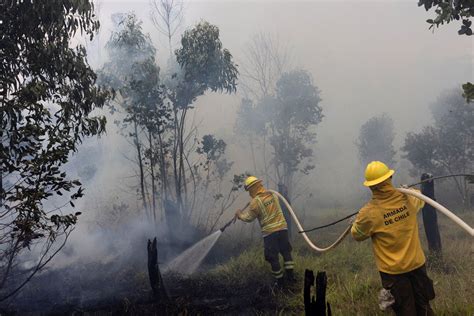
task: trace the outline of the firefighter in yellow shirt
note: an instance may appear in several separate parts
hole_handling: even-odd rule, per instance
[[[432,280],[427,276],[425,264],[425,256],[420,244],[416,214],[424,206],[424,202],[416,198],[401,193],[392,186],[392,176],[395,172],[389,169],[385,164],[379,161],[373,161],[366,167],[364,185],[370,188],[372,192],[372,199],[360,210],[353,223],[351,233],[355,240],[361,241],[371,237],[376,264],[380,273],[383,287],[390,292],[394,299],[392,307],[397,315],[434,315],[428,302],[435,297]]]
[[[288,227],[277,196],[264,188],[262,181],[253,176],[249,176],[245,181],[245,190],[248,191],[252,199],[247,210],[237,210],[235,217],[245,222],[251,222],[258,218],[262,233],[264,242],[264,252],[265,260],[270,263],[272,272],[278,286],[283,286],[285,282],[283,278],[286,273],[286,280],[291,282],[294,281],[294,264],[291,253],[292,249],[288,236]],[[281,254],[284,260],[284,270],[280,267],[279,254]]]

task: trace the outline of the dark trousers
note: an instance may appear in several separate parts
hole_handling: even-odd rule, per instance
[[[273,233],[263,238],[264,240],[264,252],[265,260],[269,262],[271,266],[273,276],[277,279],[279,279],[283,277],[284,272],[280,265],[279,258],[279,254],[281,254],[284,260],[284,264],[285,270],[292,272],[294,268],[294,264],[291,253],[292,249],[288,236],[288,230],[282,230]]]
[[[395,299],[395,304],[392,306],[397,316],[430,316],[435,315],[428,302],[436,297],[435,296],[432,280],[427,276],[425,264],[422,267],[406,273],[394,275],[380,272],[383,287],[391,292]]]

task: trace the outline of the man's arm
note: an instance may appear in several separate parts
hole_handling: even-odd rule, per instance
[[[237,218],[245,222],[251,222],[257,218],[258,212],[258,205],[252,200],[248,208],[243,210],[237,210],[235,214]]]
[[[413,196],[408,195],[407,194],[408,198],[415,209],[416,211],[417,212],[423,208],[425,204],[425,202],[424,201]],[[421,193],[421,191],[416,189],[410,188],[410,190],[417,191],[415,192]]]
[[[368,210],[363,208],[357,215],[353,223],[352,222],[351,233],[352,237],[357,241],[361,241],[371,237],[373,228],[373,224],[369,216],[369,214]]]

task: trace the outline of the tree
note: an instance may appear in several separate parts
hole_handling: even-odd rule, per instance
[[[473,99],[474,101],[474,86],[472,83],[468,82],[462,85],[463,92],[463,96],[469,104]]]
[[[155,184],[155,167],[157,160],[153,153],[153,136],[161,137],[164,132],[164,126],[170,114],[170,110],[164,100],[165,93],[160,85],[159,68],[155,62],[155,55],[156,51],[152,44],[149,36],[143,33],[141,23],[133,13],[125,15],[113,15],[116,27],[109,40],[106,47],[110,59],[102,68],[99,79],[102,84],[114,89],[117,93],[109,105],[115,113],[119,108],[124,112],[121,127],[126,136],[130,137],[137,156],[134,161],[138,167],[139,191],[144,211],[151,217],[156,218],[156,206],[157,192]],[[147,175],[146,164],[150,167],[152,185],[150,198],[147,192],[146,179]],[[162,142],[162,154],[166,149]],[[165,168],[161,162],[160,167]],[[149,140],[144,140],[145,136]]]
[[[254,99],[259,100],[263,98],[274,94],[276,87],[276,83],[283,73],[289,71],[291,62],[291,57],[289,51],[286,47],[282,46],[278,37],[267,33],[257,33],[246,46],[244,52],[244,59],[242,67],[242,78],[245,79],[241,81],[242,86],[247,99]]]
[[[197,98],[208,91],[232,93],[236,90],[237,69],[228,50],[224,49],[220,40],[218,28],[206,22],[202,22],[183,34],[180,48],[175,52],[177,64],[170,76],[162,77],[154,61],[155,51],[148,36],[142,33],[140,23],[133,14],[118,24],[118,30],[112,35],[109,45],[111,60],[103,69],[103,82],[115,88],[118,92],[114,101],[126,112],[121,123],[126,135],[131,136],[136,150],[136,159],[138,170],[140,198],[143,202],[144,210],[156,220],[156,211],[159,204],[163,206],[167,222],[177,226],[184,221],[188,223],[196,202],[197,178],[196,160],[197,127],[187,121],[187,115],[193,108],[193,104]]]
[[[365,167],[370,161],[377,160],[387,163],[390,167],[395,165],[395,161],[394,157],[396,153],[393,146],[393,142],[395,137],[393,120],[388,115],[384,114],[379,116],[374,116],[361,126],[358,139],[356,142],[359,152],[359,157],[361,162]]]
[[[430,29],[434,29],[435,25],[437,28],[445,23],[449,23],[455,20],[462,20],[461,27],[458,31],[459,35],[471,36],[473,32],[471,28],[472,23],[471,18],[474,14],[474,1],[470,0],[456,0],[452,1],[442,0],[419,0],[418,6],[424,6],[426,11],[430,10],[431,8],[435,7],[436,18],[426,20],[430,25]],[[474,89],[472,83],[468,82],[462,85],[463,95],[468,103],[474,98]]]
[[[424,6],[426,11],[435,8],[436,17],[433,19],[428,19],[427,21],[430,25],[430,29],[434,29],[435,25],[437,27],[456,20],[461,20],[461,27],[458,32],[459,35],[465,35],[469,36],[472,35],[471,22],[471,18],[474,14],[474,4],[472,0],[457,0],[453,1],[439,0],[419,0],[418,6]]]
[[[262,174],[268,184],[269,180],[276,182],[278,181],[273,177],[270,166],[271,162],[266,158],[272,154],[269,152],[267,128],[266,130],[265,114],[259,105],[263,99],[274,96],[276,89],[276,84],[279,79],[286,72],[290,70],[291,56],[287,47],[283,46],[276,35],[261,32],[253,36],[244,49],[244,58],[242,62],[242,73],[240,82],[241,90],[244,96],[241,101],[241,105],[239,109],[235,127],[236,134],[242,136],[243,140],[249,145],[253,164],[253,174]],[[256,156],[263,157],[257,161]]]
[[[314,85],[310,74],[303,70],[295,70],[290,72],[283,74],[276,84],[276,92],[274,97],[268,97],[261,101],[261,107],[265,116],[265,124],[269,137],[269,141],[273,149],[273,156],[272,161],[275,167],[277,182],[282,184],[289,188],[289,197],[292,198],[291,191],[295,184],[294,176],[297,171],[306,174],[315,167],[310,163],[313,152],[310,145],[315,143],[316,136],[315,127],[321,122],[323,117],[318,88]]]
[[[175,197],[180,211],[184,216],[189,217],[191,207],[188,193],[187,180],[187,175],[192,169],[189,163],[186,147],[187,140],[186,117],[196,99],[207,91],[232,93],[236,91],[238,71],[229,51],[223,47],[219,37],[219,28],[206,22],[201,22],[193,28],[184,32],[181,41],[181,47],[175,51],[176,59],[181,71],[173,75],[168,86],[168,98],[171,102],[173,109],[173,129],[171,138],[172,146],[171,153],[173,176],[175,187]]]
[[[233,162],[228,160],[225,156],[225,152],[227,145],[222,139],[217,139],[212,135],[204,135],[196,150],[197,153],[204,157],[204,161],[194,165],[197,176],[197,186],[202,191],[199,211],[196,225],[200,225],[203,218],[203,210],[207,209],[208,211],[204,226],[208,227],[209,233],[213,231],[219,220],[226,210],[232,206],[237,199],[238,189],[243,187],[244,175],[234,175],[231,185],[226,192],[224,192],[223,185],[226,178],[231,169]],[[216,214],[209,210],[217,210]],[[212,220],[211,215],[216,215]]]
[[[184,5],[183,1],[179,0],[150,0],[150,4],[151,10],[150,17],[153,24],[158,31],[162,34],[167,37],[170,55],[170,59],[173,54],[173,50],[172,39],[182,24],[183,18]]]
[[[74,206],[73,201],[84,194],[80,182],[69,178],[63,167],[84,137],[101,134],[105,131],[106,119],[101,116],[91,116],[92,111],[102,108],[109,94],[95,86],[96,75],[87,63],[85,49],[81,45],[74,48],[69,45],[78,31],[92,39],[100,24],[94,19],[92,2],[86,1],[51,0],[46,2],[36,1],[7,1],[0,10],[2,53],[1,71],[0,146],[1,167],[0,172],[0,280],[1,300],[8,298],[19,290],[62,249],[81,212],[69,213]],[[36,258],[35,266],[27,269],[20,268],[20,257],[28,253]],[[61,207],[51,207],[52,201]]]
[[[234,127],[236,134],[243,136],[249,145],[253,164],[253,172],[257,174],[258,170],[256,156],[256,145],[261,143],[260,140],[266,136],[265,122],[263,113],[257,108],[255,103],[251,99],[243,98],[237,114],[236,122]],[[265,157],[265,146],[261,146],[263,153],[263,157]],[[264,161],[264,168],[266,171],[266,161]]]
[[[471,173],[474,168],[474,108],[468,104],[463,98],[459,89],[457,89],[442,95],[432,107],[432,112],[434,120],[433,126],[425,126],[420,133],[408,133],[405,139],[405,143],[402,149],[406,154],[405,156],[414,166],[418,172],[427,172],[437,174]],[[469,189],[467,179],[452,178],[465,206],[469,206]]]

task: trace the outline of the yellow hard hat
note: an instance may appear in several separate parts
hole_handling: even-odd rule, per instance
[[[257,183],[262,182],[262,180],[259,180],[257,177],[253,176],[248,176],[244,182],[244,187],[247,192],[250,188],[252,186]]]
[[[386,180],[392,176],[396,172],[390,169],[387,165],[382,162],[378,161],[371,161],[367,166],[365,173],[365,180],[366,180],[363,184],[368,187],[373,186],[382,182]]]

